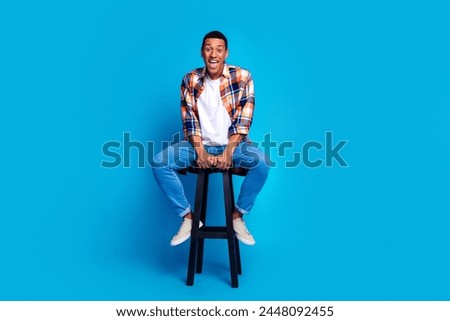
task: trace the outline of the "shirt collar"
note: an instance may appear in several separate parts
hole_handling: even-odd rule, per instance
[[[229,78],[230,76],[229,68],[227,64],[225,62],[224,67],[222,72],[222,76],[226,77],[224,78]],[[199,76],[201,77],[199,78],[204,78],[206,75],[206,65],[202,70]]]

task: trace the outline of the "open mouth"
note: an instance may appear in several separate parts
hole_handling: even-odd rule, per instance
[[[219,62],[217,61],[219,60],[209,60],[209,63],[212,68],[218,67],[217,66]]]

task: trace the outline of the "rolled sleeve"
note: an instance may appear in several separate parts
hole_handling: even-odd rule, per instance
[[[245,84],[243,88],[242,95],[239,101],[239,106],[237,110],[237,114],[235,115],[234,120],[231,125],[229,131],[229,136],[236,134],[248,135],[253,119],[253,114],[255,103],[254,88],[252,76],[249,72]]]
[[[182,123],[183,127],[184,139],[187,140],[189,136],[195,135],[198,136],[202,136],[201,131],[199,123],[198,118],[193,110],[193,106],[192,102],[193,98],[188,89],[189,87],[188,85],[190,80],[187,76],[182,79],[180,91],[181,101],[180,106],[181,104],[181,111]]]

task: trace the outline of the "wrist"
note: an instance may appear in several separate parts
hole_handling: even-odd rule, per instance
[[[235,148],[236,147],[227,146],[224,151],[223,153],[226,157],[227,156],[231,157],[233,155]]]
[[[203,148],[199,147],[200,148],[195,148],[195,150],[198,156],[202,156],[206,154],[206,152]]]

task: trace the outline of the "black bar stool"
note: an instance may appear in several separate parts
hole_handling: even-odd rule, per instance
[[[193,224],[191,234],[189,258],[186,285],[193,285],[194,281],[194,271],[201,274],[203,265],[204,240],[208,238],[224,239],[228,239],[228,247],[230,266],[231,285],[234,289],[238,287],[238,274],[242,273],[239,247],[239,243],[234,233],[232,216],[234,209],[234,195],[232,179],[232,175],[245,176],[249,170],[242,168],[233,168],[226,170],[214,168],[203,169],[194,167],[179,171],[180,174],[193,173],[197,175],[197,180]],[[206,215],[208,192],[209,175],[214,173],[221,173],[223,180],[223,187],[225,207],[226,226],[206,226]],[[200,219],[205,225],[199,228]]]

